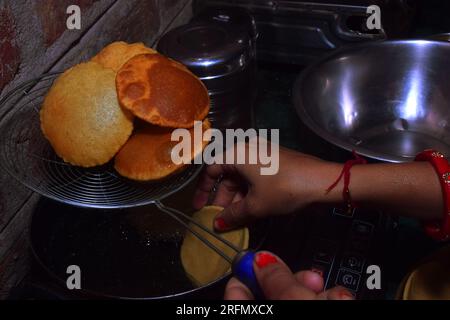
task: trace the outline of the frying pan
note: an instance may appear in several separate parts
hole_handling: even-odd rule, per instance
[[[81,270],[81,290],[76,290],[76,294],[83,297],[130,299],[168,299],[201,297],[222,298],[224,285],[230,274],[223,276],[203,287],[195,287],[186,275],[180,261],[180,248],[186,229],[153,205],[136,208],[121,209],[113,214],[108,210],[97,210],[86,208],[77,208],[43,198],[38,204],[33,216],[30,231],[32,252],[37,262],[61,287],[65,288],[68,275],[65,271],[69,265],[78,265]],[[194,188],[189,187],[184,192],[171,196],[167,200],[171,207],[184,208],[184,211],[190,213],[189,202]],[[267,222],[261,222],[250,228],[250,248],[257,249],[262,245],[266,232]]]

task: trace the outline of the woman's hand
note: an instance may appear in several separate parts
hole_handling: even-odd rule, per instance
[[[194,208],[199,209],[206,204],[214,187],[220,178],[213,204],[226,208],[215,219],[215,229],[222,231],[245,225],[253,219],[271,215],[292,213],[309,205],[318,203],[335,205],[342,202],[343,180],[327,194],[326,189],[337,179],[344,165],[325,161],[311,156],[286,149],[280,148],[278,173],[273,175],[261,175],[261,164],[217,164],[208,166],[201,177],[193,201]],[[359,165],[352,167],[349,189],[353,201],[362,205],[367,205],[388,211],[425,220],[437,220],[442,218],[443,202],[440,182],[432,166],[426,162],[413,162],[400,164],[379,164]]]
[[[303,271],[293,274],[283,261],[278,257],[266,251],[262,251],[255,254],[254,266],[254,270],[260,286],[265,298],[269,300],[312,300],[316,299],[321,300],[354,300],[353,295],[346,289],[342,287],[337,287],[324,291],[324,287],[323,278],[317,273],[310,271]],[[235,278],[232,278],[227,285],[225,293],[225,299],[230,300],[249,300],[254,299],[253,295],[245,285]]]
[[[224,207],[223,212],[219,214],[215,221],[215,228],[222,231],[247,224],[250,220],[267,216],[271,214],[287,214],[316,202],[324,196],[326,189],[338,175],[342,166],[321,160],[314,157],[286,149],[280,147],[279,158],[279,172],[274,175],[261,175],[260,169],[263,165],[257,164],[217,164],[208,166],[201,176],[194,198],[193,205],[197,210],[206,204],[214,187],[220,178],[213,204]],[[338,193],[337,198],[341,197]]]

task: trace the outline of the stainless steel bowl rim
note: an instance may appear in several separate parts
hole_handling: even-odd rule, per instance
[[[374,46],[380,46],[392,44],[406,44],[418,42],[433,43],[437,43],[450,46],[450,44],[443,41],[425,39],[417,38],[419,39],[397,40],[391,40],[367,42],[343,47],[325,56],[314,63],[308,66],[302,71],[295,81],[293,87],[293,102],[297,113],[303,123],[316,134],[325,140],[348,151],[353,151],[370,158],[387,162],[400,163],[405,162],[405,157],[382,153],[365,148],[356,146],[339,138],[327,130],[324,129],[311,118],[304,105],[301,96],[301,90],[299,90],[307,77],[319,66],[325,62],[344,53],[352,51],[359,48],[368,48]]]

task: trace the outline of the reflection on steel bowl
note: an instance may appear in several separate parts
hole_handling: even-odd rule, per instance
[[[369,43],[339,50],[304,71],[297,80],[294,86],[294,102],[298,113],[305,124],[317,134],[332,143],[348,150],[354,150],[363,155],[380,160],[394,162],[410,161],[417,153],[427,148],[434,148],[450,156],[450,44],[438,41],[416,40],[404,40]]]

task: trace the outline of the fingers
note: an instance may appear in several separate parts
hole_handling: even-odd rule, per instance
[[[253,300],[254,298],[252,294],[248,288],[242,283],[237,279],[233,277],[230,280],[227,284],[225,291],[224,299],[227,300]]]
[[[200,209],[207,204],[208,199],[210,194],[213,189],[216,182],[223,174],[224,170],[222,165],[210,165],[205,168],[201,175],[197,184],[197,188],[194,195],[193,202],[193,207],[196,209]]]
[[[218,184],[218,188],[215,195],[214,204],[220,206],[224,207],[230,204],[238,191],[246,190],[246,182],[237,174],[236,174],[234,166],[226,165],[211,165],[206,167],[199,179],[193,201],[193,205],[195,209],[199,209],[206,205],[210,195],[214,187],[220,178],[224,177],[222,181]]]
[[[316,298],[316,293],[300,284],[290,270],[282,260],[271,253],[266,251],[261,251],[256,254],[254,264],[254,270],[260,286],[266,298],[270,300],[280,299],[284,300],[301,299],[309,300]]]
[[[237,193],[241,191],[242,187],[240,183],[235,179],[224,178],[218,185],[213,204],[222,207],[226,207],[232,203]]]
[[[250,220],[246,214],[248,207],[248,199],[244,198],[244,192],[246,188],[246,183],[233,171],[233,167],[222,165],[210,165],[205,169],[200,178],[194,196],[193,203],[194,209],[199,209],[207,204],[210,194],[219,178],[225,175],[226,177],[219,183],[213,203],[215,205],[221,206],[226,208],[215,218],[215,228],[219,231],[226,231],[246,224]]]
[[[318,295],[318,299],[325,300],[353,300],[355,299],[353,295],[350,291],[343,287],[336,287],[329,289]]]
[[[321,293],[324,289],[324,281],[322,276],[315,272],[308,270],[306,271],[301,271],[296,273],[295,276],[298,282],[299,283],[309,289],[315,292],[316,293]]]
[[[239,192],[237,193],[236,193],[232,201],[232,203],[240,201],[246,196],[244,195],[240,192]]]
[[[246,225],[252,220],[248,213],[248,198],[246,197],[239,201],[234,202],[229,205],[220,213],[216,217],[214,222],[214,226],[217,231],[225,231],[233,229],[242,226]]]
[[[323,292],[323,278],[318,274],[311,271],[303,271],[293,274],[286,264],[278,256],[266,251],[260,251],[255,256],[253,266],[259,285],[266,299],[271,300],[279,299],[282,300],[311,300],[315,299],[324,300],[354,300],[354,297],[349,290],[343,287],[336,287]],[[235,278],[232,278],[227,285],[225,293],[225,299],[230,300],[234,299],[239,300],[248,300],[254,298],[251,292],[245,285]]]

